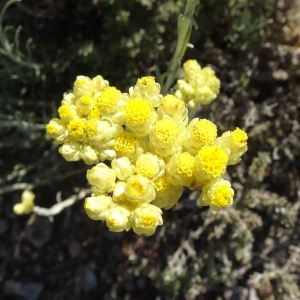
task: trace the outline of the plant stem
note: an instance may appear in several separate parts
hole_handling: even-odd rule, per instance
[[[181,60],[184,55],[189,42],[193,24],[197,30],[197,25],[193,17],[194,12],[196,7],[199,3],[199,0],[188,0],[186,5],[184,14],[180,15],[178,18],[178,37],[175,51],[171,60],[167,71],[167,75],[162,88],[162,93],[165,95],[173,84],[180,66]]]

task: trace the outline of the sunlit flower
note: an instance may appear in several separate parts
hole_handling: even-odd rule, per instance
[[[100,220],[104,221],[106,218],[106,216],[110,207],[113,203],[112,198],[104,194],[105,195],[87,197],[85,200],[84,207],[86,212],[91,219],[96,220]]]
[[[150,235],[154,234],[155,231],[157,227],[158,226],[163,224],[162,216],[162,212],[160,208],[151,204],[145,204],[145,203],[137,206],[132,212],[131,219],[133,231],[137,234],[143,234]]]
[[[234,192],[229,181],[223,179],[219,179],[219,180],[202,188],[202,192],[199,199],[199,203],[201,206],[205,206],[209,205],[213,210],[218,211],[223,208],[231,205],[233,200]]]

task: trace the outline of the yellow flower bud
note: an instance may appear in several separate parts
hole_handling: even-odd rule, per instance
[[[184,78],[187,80],[191,79],[198,75],[201,71],[201,67],[197,61],[198,60],[194,60],[190,59],[191,60],[187,60],[183,65],[184,74]]]
[[[66,161],[76,161],[80,160],[81,143],[74,141],[69,141],[71,142],[66,142],[58,149],[59,153],[63,156]]]
[[[127,206],[123,205],[115,204],[110,207],[110,208],[107,214],[106,219],[106,224],[109,229],[114,232],[120,232],[124,230],[128,231],[131,227],[131,226],[129,218],[131,213],[130,209]]]
[[[31,213],[34,207],[34,203],[35,195],[32,191],[26,190],[22,193],[21,198],[21,199],[24,209],[24,213],[27,214]]]
[[[21,215],[26,214],[25,211],[24,205],[22,203],[18,203],[14,205],[13,208],[13,212],[17,215]]]
[[[210,103],[215,99],[217,95],[213,93],[209,86],[205,85],[203,85],[196,89],[195,88],[195,92],[193,100],[198,104],[206,105]]]
[[[188,111],[184,101],[178,98],[173,95],[168,94],[162,99],[161,106],[160,105],[157,111],[159,119],[163,119],[166,115],[172,118],[177,124],[186,126],[188,122]]]
[[[74,88],[73,86],[74,93],[76,98],[79,97],[86,95],[92,96],[94,92],[94,86],[92,81],[89,77],[85,76],[77,76],[76,80],[74,83]]]
[[[96,94],[96,92],[102,92],[105,88],[109,86],[109,82],[102,77],[103,76],[98,75],[92,79],[93,88]]]
[[[29,214],[33,211],[34,205],[35,194],[32,191],[26,190],[22,192],[21,199],[21,203],[18,203],[14,205],[13,209],[14,213],[18,215]]]
[[[124,182],[121,181],[117,182],[114,188],[112,198],[115,203],[124,204],[124,203],[128,203],[127,198],[125,193],[126,183]]]
[[[189,83],[184,80],[178,80],[177,82],[177,86],[178,90],[176,90],[175,95],[177,97],[181,99],[185,102],[187,102],[192,99],[193,99],[195,94],[195,90]]]
[[[91,127],[88,132],[87,125],[86,127],[86,131],[88,136],[90,136],[90,140],[89,143],[106,150],[112,147],[114,143],[113,140],[119,136],[123,131],[123,128],[120,126],[110,121],[112,120],[102,118],[101,121],[97,120],[95,120],[95,127],[91,126]],[[88,120],[87,124],[91,121],[93,120]]]
[[[134,232],[139,235],[141,234],[152,235],[154,234],[157,227],[158,226],[163,224],[162,216],[162,212],[160,208],[151,204],[145,204],[145,203],[137,206],[132,212],[131,218],[132,226]]]
[[[112,149],[108,149],[104,150],[99,150],[98,154],[99,160],[99,161],[112,160],[115,158],[116,158],[116,152]]]
[[[99,159],[98,158],[98,152],[91,146],[87,144],[83,145],[82,146],[80,152],[80,158],[88,165],[90,165],[98,163]]]
[[[78,114],[80,117],[89,115],[92,109],[93,105],[92,97],[89,95],[84,95],[78,98],[77,97],[76,104],[76,110]]]
[[[211,68],[207,67],[202,69],[196,60],[190,60],[183,64],[184,76],[184,80],[177,80],[177,90],[175,93],[175,95],[185,101],[190,109],[196,108],[200,104],[204,105],[208,104],[216,98],[219,92],[220,86],[220,80],[215,76],[215,72]]]
[[[172,185],[169,180],[166,174],[155,180],[155,184],[156,196],[154,200],[150,203],[160,208],[169,209],[175,205],[177,205],[179,200],[182,195],[183,191],[183,186],[176,185],[176,186]]]
[[[128,157],[120,157],[122,158],[114,159],[112,160],[111,165],[112,169],[115,170],[117,178],[120,180],[125,181],[134,173],[134,169]]]
[[[164,160],[155,155],[151,153],[144,153],[146,154],[141,154],[137,159],[135,165],[134,170],[136,174],[140,174],[149,179],[154,179],[163,173],[165,168],[165,164]]]
[[[108,193],[112,192],[115,185],[116,177],[116,172],[103,163],[99,163],[91,169],[87,171],[87,179],[91,186],[92,184],[94,194],[96,195],[100,195],[104,193]]]
[[[106,195],[102,195],[98,196],[94,196],[88,197],[85,200],[84,207],[87,214],[91,219],[96,220],[100,220],[104,221],[106,218],[106,216],[110,207],[113,203],[112,198]]]
[[[61,105],[69,105],[67,106],[75,105],[75,102],[76,98],[74,94],[72,93],[64,93],[63,96],[63,98],[61,102]]]
[[[155,78],[152,76],[144,76],[146,77],[139,78],[135,86],[130,88],[129,91],[130,98],[142,98],[148,101],[152,107],[157,107],[160,105],[162,97],[163,97],[160,93],[160,88],[161,90],[160,84],[155,82]]]

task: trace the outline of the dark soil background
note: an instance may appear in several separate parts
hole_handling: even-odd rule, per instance
[[[193,31],[191,39],[194,48],[187,50],[185,58],[197,59],[202,66],[212,66],[222,83],[221,93],[213,103],[199,112],[199,116],[209,118],[218,125],[219,134],[239,126],[249,134],[248,151],[238,165],[228,168],[227,176],[236,191],[233,206],[218,213],[195,206],[196,193],[185,192],[178,206],[164,213],[164,223],[152,237],[138,236],[131,232],[110,233],[104,224],[90,220],[85,213],[81,199],[54,217],[42,217],[35,214],[27,216],[15,216],[12,210],[25,188],[32,187],[36,197],[36,206],[51,207],[58,201],[66,199],[89,188],[85,176],[87,168],[83,163],[68,163],[57,153],[57,149],[45,135],[44,124],[54,117],[63,93],[71,88],[77,75],[93,76],[100,74],[125,92],[142,75],[155,75],[155,70],[165,71],[175,46],[177,16],[185,9],[182,1],[129,0],[123,1],[104,0],[56,1],[23,0],[10,6],[4,16],[0,29],[0,299],[50,300],[73,299],[189,299],[249,300],[264,299],[300,299],[300,240],[299,219],[300,197],[300,71],[300,1],[256,0],[202,1],[194,15],[200,29]],[[7,1],[1,1],[2,10]]]

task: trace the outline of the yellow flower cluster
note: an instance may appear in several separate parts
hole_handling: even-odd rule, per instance
[[[210,103],[216,98],[219,93],[220,85],[220,81],[215,75],[214,71],[210,67],[201,68],[199,64],[196,60],[189,60],[184,63],[183,68],[183,73],[184,79],[177,80],[177,89],[174,95],[185,101],[190,109],[194,109],[200,104],[205,105]]]
[[[207,205],[217,211],[231,204],[234,193],[228,181],[221,179],[228,165],[236,164],[247,149],[247,134],[239,128],[224,133],[218,137],[216,124],[208,120],[196,118],[189,121],[187,105],[181,98],[171,94],[164,96],[160,93],[160,85],[150,76],[139,78],[134,86],[130,88],[128,93],[122,93],[99,76],[92,79],[79,75],[74,84],[73,93],[65,94],[58,112],[60,118],[52,119],[46,127],[48,135],[54,139],[54,143],[61,145],[59,151],[66,160],[71,161],[83,159],[86,164],[96,165],[87,172],[87,179],[93,190],[92,195],[85,200],[85,210],[91,219],[104,221],[111,231],[118,232],[131,229],[138,234],[152,235],[158,226],[163,224],[162,209],[168,209],[177,204],[184,187],[203,190],[199,200],[199,205]],[[208,69],[202,69],[189,60],[185,65],[186,76],[194,91],[190,100],[199,103],[200,92],[194,86],[202,80],[214,95],[211,99],[215,96],[219,87],[219,82]]]

